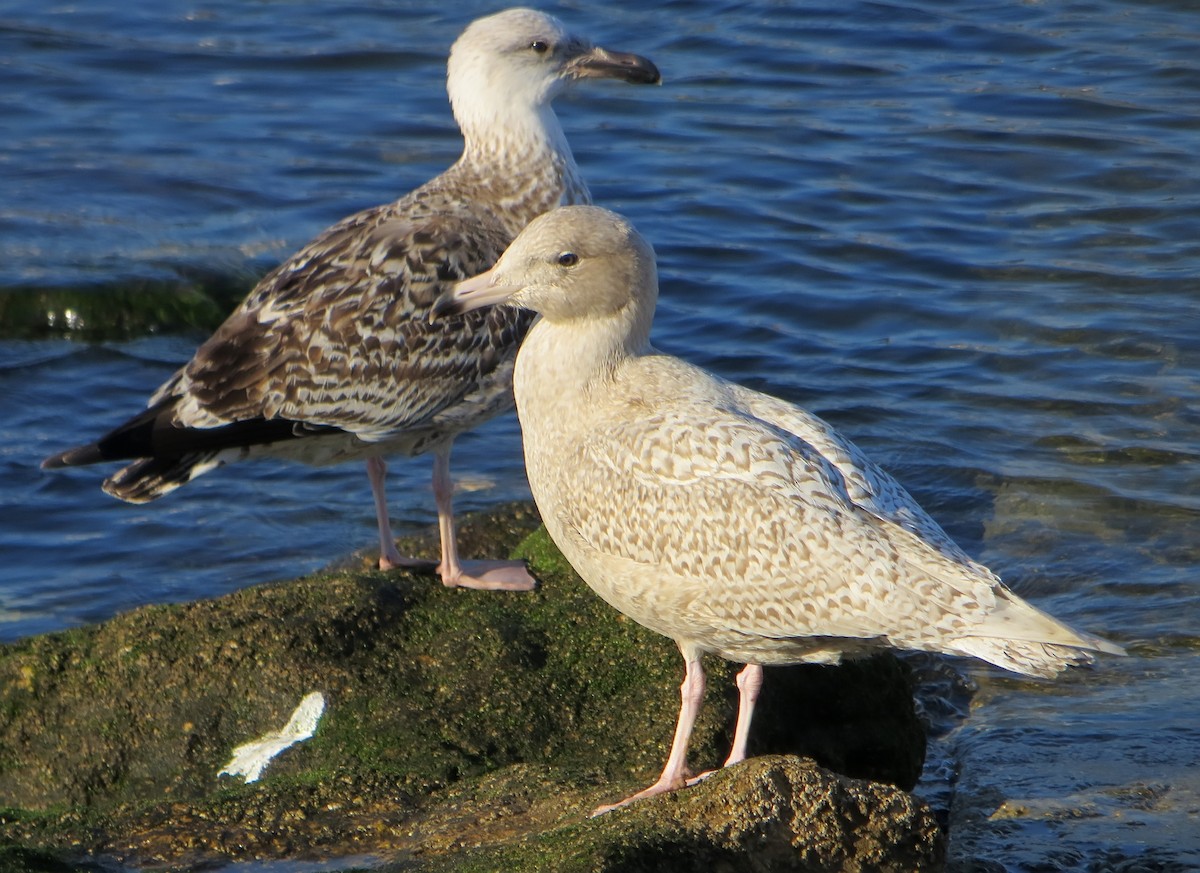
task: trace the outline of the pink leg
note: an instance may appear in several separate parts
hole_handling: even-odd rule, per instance
[[[367,471],[373,494],[377,517],[380,541],[380,551],[379,566],[381,570],[400,568],[421,569],[433,569],[433,562],[403,557],[398,552],[390,525],[386,496],[386,482],[387,464],[381,456],[374,456],[366,460]]]
[[[703,701],[705,690],[705,677],[699,653],[684,651],[685,665],[685,676],[681,689],[681,708],[669,756],[661,775],[653,785],[615,804],[598,807],[591,815],[596,816],[624,806],[636,800],[679,789],[688,784],[686,758],[690,736]]]
[[[747,664],[738,675],[736,680],[739,691],[739,709],[731,751],[723,766],[728,767],[745,760],[748,736],[754,708],[760,692],[763,680],[763,668],[759,665]]]
[[[466,587],[475,589],[524,591],[533,589],[537,584],[522,561],[461,561],[458,554],[452,502],[452,484],[449,468],[450,444],[434,452],[433,489],[438,512],[442,559],[438,569],[444,585],[451,587]]]
[[[441,544],[441,562],[436,565],[431,561],[401,556],[396,548],[388,516],[385,488],[387,465],[382,457],[377,456],[367,459],[367,470],[374,497],[380,540],[380,569],[406,568],[426,571],[436,569],[445,585],[494,590],[531,590],[537,584],[522,561],[459,561],[452,504],[452,486],[449,469],[450,445],[434,452],[433,489],[438,512]]]

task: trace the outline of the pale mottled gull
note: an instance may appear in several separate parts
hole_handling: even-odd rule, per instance
[[[437,305],[437,312],[461,312],[504,301],[540,313],[517,357],[514,385],[530,486],[549,534],[582,577],[602,598],[636,621],[675,640],[687,662],[679,721],[667,763],[657,783],[610,808],[687,785],[686,749],[706,685],[700,657],[709,652],[747,665],[739,675],[740,709],[727,766],[742,760],[764,664],[830,663],[887,647],[974,656],[1018,673],[1044,677],[1091,659],[1090,651],[1122,652],[1118,646],[1066,626],[1014,596],[989,569],[970,559],[896,482],[820,418],[783,401],[728,382],[651,347],[649,335],[657,294],[655,253],[624,218],[596,207],[570,205],[533,220],[490,271],[461,283]]]
[[[457,555],[448,459],[454,437],[512,406],[511,377],[515,351],[533,316],[510,309],[429,323],[429,308],[450,283],[488,268],[530,219],[559,204],[590,200],[550,102],[570,83],[585,78],[613,78],[635,83],[658,83],[658,69],[643,57],[606,50],[566,31],[558,20],[534,10],[512,9],[474,21],[452,46],[446,88],[466,145],[460,159],[447,171],[397,201],[352,215],[328,229],[266,277],[188,363],[152,395],[148,408],[97,441],[46,459],[47,469],[123,459],[135,461],[104,481],[104,491],[135,504],[156,499],[221,464],[270,455],[318,465],[365,458],[377,508],[382,568],[421,564],[398,554],[389,525],[384,487],[385,455],[434,453],[433,483],[442,538],[441,578],[446,585],[527,590],[534,583],[522,563],[481,561],[464,568]]]

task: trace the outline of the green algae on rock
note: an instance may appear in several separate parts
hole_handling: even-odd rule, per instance
[[[254,283],[252,275],[203,275],[198,273],[193,277],[175,280],[129,279],[116,284],[91,287],[10,287],[0,290],[0,337],[7,339],[64,338],[92,342],[134,339],[151,334],[175,331],[211,331]]]
[[[613,858],[640,863],[668,852],[680,860],[755,857],[753,870],[798,869],[794,858],[817,857],[807,840],[842,817],[864,846],[878,835],[877,863],[823,860],[811,869],[888,869],[886,857],[932,857],[938,831],[926,808],[891,786],[843,779],[792,758],[762,758],[717,774],[697,787],[592,822],[588,811],[656,772],[674,724],[680,675],[671,644],[607,608],[565,565],[528,505],[518,503],[464,521],[461,537],[469,553],[525,556],[542,584],[536,592],[515,594],[446,589],[431,577],[368,570],[369,558],[342,570],[247,589],[215,600],[140,609],[98,625],[21,641],[0,649],[0,808],[0,842],[31,853],[99,854],[127,863],[199,864],[228,859],[358,855],[405,858],[405,869],[484,869],[503,858],[557,856],[565,866],[527,869],[622,869]],[[904,670],[888,656],[857,664],[769,671],[752,753],[808,754],[844,773],[910,787],[919,771],[924,748]],[[217,775],[234,747],[283,724],[303,695],[324,693],[328,706],[314,737],[281,753],[254,785]],[[691,746],[696,766],[714,767],[725,757],[735,711],[734,665],[713,663],[709,699]],[[807,837],[802,823],[815,814],[830,820]],[[436,537],[403,544],[415,551],[436,549]],[[697,809],[726,810],[704,825]]]

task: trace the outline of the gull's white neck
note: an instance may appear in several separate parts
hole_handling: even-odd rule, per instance
[[[590,202],[590,194],[580,175],[560,123],[551,106],[514,106],[513,102],[490,107],[477,102],[464,105],[456,102],[455,111],[465,142],[462,157],[448,172],[458,178],[461,184],[485,190],[495,209],[495,216],[510,225],[510,231],[514,237],[532,218],[557,206]]]
[[[465,103],[455,103],[455,115],[465,139],[464,157],[482,161],[496,159],[498,148],[504,145],[522,144],[548,154],[560,155],[571,161],[571,152],[560,123],[551,105],[534,106],[500,101],[499,105],[487,105],[480,102]]]

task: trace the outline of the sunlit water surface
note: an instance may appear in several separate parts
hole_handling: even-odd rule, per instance
[[[652,56],[666,77],[659,90],[604,83],[561,99],[558,110],[597,202],[627,213],[657,248],[663,287],[655,342],[713,371],[820,411],[894,473],[963,545],[1042,609],[1128,645],[1131,657],[1041,684],[962,664],[979,687],[967,718],[936,740],[923,790],[949,816],[952,870],[1200,870],[1200,607],[1200,408],[1200,182],[1200,25],[1186,2],[826,3],[561,3],[545,7],[603,44]],[[183,328],[171,300],[215,297],[226,309],[269,267],[341,215],[397,196],[450,164],[460,147],[442,88],[445,51],[464,23],[496,4],[279,2],[40,3],[9,0],[0,18],[0,382],[0,639],[93,622],[145,603],[190,600],[313,570],[375,543],[369,489],[360,465],[316,470],[260,463],[221,470],[150,506],[124,506],[99,492],[97,469],[42,473],[37,464],[47,454],[97,435],[137,408],[207,334]],[[527,496],[514,417],[459,440],[454,461],[464,512]],[[393,464],[391,514],[400,530],[423,529],[434,520],[426,459]]]

